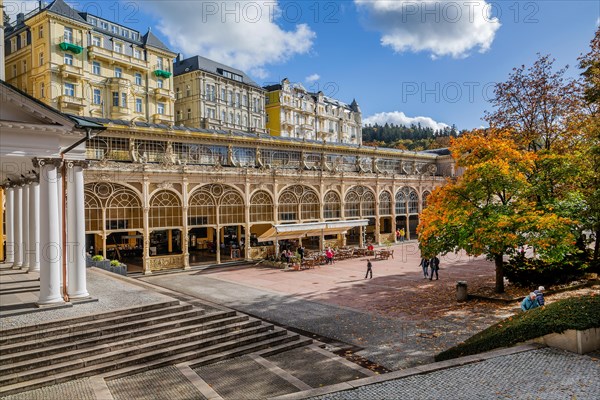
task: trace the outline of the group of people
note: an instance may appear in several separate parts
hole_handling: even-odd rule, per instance
[[[403,242],[405,238],[405,230],[403,229],[397,229],[395,234],[396,236],[396,242]]]
[[[424,279],[429,278],[431,281],[435,272],[436,280],[440,279],[439,278],[438,274],[440,262],[439,257],[435,256],[430,259],[425,257],[421,258],[420,266],[421,266],[423,271]],[[428,275],[430,270],[430,276]]]
[[[542,286],[539,286],[539,288],[530,293],[521,303],[521,311],[527,311],[545,305],[545,302],[543,292],[546,289]]]

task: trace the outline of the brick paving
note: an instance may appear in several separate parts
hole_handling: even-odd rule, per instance
[[[338,392],[313,398],[321,400],[405,399],[543,399],[547,400],[560,399],[594,400],[600,398],[600,362],[592,358],[554,349],[544,348],[514,355],[497,357],[477,363],[370,385],[351,390]]]
[[[339,363],[334,359],[318,352],[309,347],[303,347],[298,349],[288,351],[284,353],[280,353],[266,358],[270,361],[312,387],[317,388],[322,386],[331,385],[365,377],[368,376],[361,372]]]
[[[110,390],[115,400],[176,400],[193,399],[202,400],[206,399],[198,389],[174,366],[167,367],[156,369],[130,376],[106,381],[106,383]]]
[[[265,367],[248,356],[243,356],[232,362],[227,361],[200,367],[193,368],[195,372],[221,396],[225,399],[245,399],[250,400],[263,399],[299,391],[300,390],[283,378],[271,372]]]
[[[84,400],[105,400],[103,399],[98,399],[89,381],[89,378],[84,378],[41,388],[8,396],[2,397],[2,400]]]

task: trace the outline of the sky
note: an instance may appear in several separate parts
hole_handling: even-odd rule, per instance
[[[188,57],[198,54],[245,71],[259,84],[279,83],[284,78],[347,103],[356,99],[361,109],[364,123],[417,123],[437,129],[454,124],[460,129],[471,129],[484,126],[483,113],[492,109],[488,101],[493,95],[493,83],[505,81],[513,68],[534,63],[537,53],[553,55],[559,68],[569,64],[568,76],[577,77],[577,56],[586,52],[600,21],[600,0],[497,1],[483,0],[431,0],[421,1],[389,0],[299,1],[277,0],[145,0],[67,1],[76,8],[120,23],[145,33],[149,28],[176,52]],[[17,10],[29,11],[34,1],[4,0],[5,8],[12,15]]]

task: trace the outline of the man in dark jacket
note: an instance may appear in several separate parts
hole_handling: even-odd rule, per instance
[[[430,279],[431,281],[435,272],[436,278],[437,281],[439,279],[438,274],[439,267],[440,261],[438,257],[436,256],[434,256],[430,261],[429,265],[430,263],[431,274]]]
[[[365,277],[366,280],[369,275],[370,275],[370,278],[368,279],[372,279],[372,265],[370,260],[368,260],[367,265],[367,269]]]

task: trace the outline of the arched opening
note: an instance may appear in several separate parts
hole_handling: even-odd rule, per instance
[[[167,190],[161,190],[153,195],[150,201],[149,217],[150,239],[150,257],[177,254],[182,254],[182,209],[180,200],[175,193]]]

